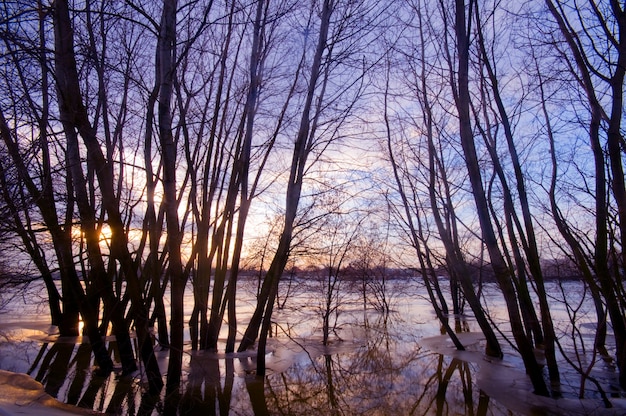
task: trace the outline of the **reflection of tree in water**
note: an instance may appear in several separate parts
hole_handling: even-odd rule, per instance
[[[142,394],[141,383],[134,377],[99,377],[93,373],[93,362],[88,345],[60,342],[43,344],[29,372],[34,377],[44,385],[48,393],[68,403],[103,412],[129,415],[170,414],[201,414],[205,415],[250,414],[260,415],[279,414],[334,415],[353,414],[456,414],[483,415],[494,411],[496,404],[478,390],[473,382],[475,365],[430,352],[419,346],[408,325],[396,314],[380,314],[378,320],[364,321],[361,343],[338,342],[316,354],[312,352],[308,359],[298,359],[285,371],[273,374],[264,379],[254,376],[251,356],[221,356],[201,350],[189,354],[188,375],[179,393],[160,398]],[[115,347],[111,342],[108,350],[113,354]],[[324,348],[317,344],[310,351]],[[454,326],[463,327],[463,322]]]
[[[224,415],[229,413],[234,377],[234,366],[232,358],[225,358],[225,374],[222,378],[220,367],[220,360],[213,354],[201,352],[192,352],[189,367],[189,373],[183,394],[178,407],[181,414]]]
[[[267,380],[267,399],[271,408],[282,414],[435,414],[442,415],[453,414],[484,415],[491,409],[492,414],[497,405],[473,385],[474,365],[424,350],[413,342],[404,341],[390,333],[386,320],[382,319],[367,329],[366,344],[350,353],[328,354],[313,358],[308,362],[298,362],[283,373],[270,376]]]
[[[56,342],[43,344],[28,373],[43,384],[46,392],[56,398],[66,403],[84,408],[111,413],[142,414],[141,409],[154,409],[154,404],[150,404],[149,395],[141,400],[139,409],[136,409],[136,398],[141,392],[139,383],[132,376],[118,377],[114,375],[103,377],[94,372],[93,359],[89,343],[76,344],[71,341],[61,340]],[[115,343],[109,343],[109,351],[113,354],[116,350]]]
[[[74,344],[61,342],[57,342],[52,344],[49,350],[43,357],[41,365],[35,379],[43,384],[46,388],[46,392],[55,397],[57,397],[60,389],[69,375],[70,366],[70,362],[74,348]],[[46,348],[47,344],[43,344],[42,350]]]
[[[118,376],[114,374],[106,377],[100,377],[94,372],[93,361],[89,344],[77,344],[65,341],[43,344],[29,371],[30,375],[43,384],[46,392],[66,403],[106,413],[132,415],[169,414],[189,415],[193,414],[212,415],[226,415],[231,413],[233,389],[235,382],[235,361],[239,359],[232,357],[220,358],[214,354],[202,351],[191,353],[188,365],[189,372],[181,392],[168,395],[164,398],[146,393],[142,393],[141,383],[133,376]],[[255,415],[269,414],[265,400],[263,379],[258,379],[253,375],[247,375],[243,380],[246,389],[239,392],[238,400],[249,400],[249,404],[241,405],[243,409],[252,409]],[[249,366],[247,358],[239,358],[242,369]],[[116,353],[115,343],[111,342],[108,347],[111,354]]]

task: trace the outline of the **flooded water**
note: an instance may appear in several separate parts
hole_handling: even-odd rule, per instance
[[[268,375],[264,378],[255,377],[255,357],[253,352],[230,354],[191,351],[190,344],[185,352],[184,378],[179,396],[154,399],[141,394],[144,382],[141,371],[129,377],[110,376],[105,378],[94,376],[90,347],[79,338],[61,338],[51,335],[46,305],[38,297],[42,287],[33,286],[5,306],[0,317],[0,369],[27,374],[42,383],[49,394],[65,403],[112,414],[126,414],[337,415],[409,415],[626,414],[624,392],[617,389],[614,366],[593,356],[592,351],[582,354],[581,344],[592,346],[595,316],[578,283],[569,282],[563,291],[556,284],[551,288],[554,317],[565,351],[586,361],[591,375],[598,379],[617,407],[604,409],[595,385],[584,383],[584,400],[577,399],[582,389],[580,377],[567,363],[562,366],[562,398],[557,400],[535,397],[515,353],[504,340],[505,360],[488,360],[482,353],[484,344],[471,317],[457,317],[454,324],[467,348],[466,352],[456,352],[446,337],[442,337],[440,326],[417,280],[395,280],[387,283],[384,297],[391,307],[389,313],[379,312],[380,298],[370,291],[364,299],[357,286],[341,288],[337,303],[336,321],[329,346],[322,346],[323,288],[316,282],[294,281],[283,307],[274,314],[275,323],[267,354]],[[506,314],[496,287],[487,287],[484,293],[488,311],[506,335]],[[256,283],[250,280],[242,285],[238,313],[240,325],[246,322],[254,305]],[[563,292],[576,308],[576,325],[572,326],[568,318],[573,312],[562,303]],[[168,351],[157,350],[162,372],[166,374]],[[190,289],[187,295],[187,316],[191,314],[192,298]],[[115,343],[110,341],[109,345],[115,359]],[[279,300],[285,300],[286,288]]]

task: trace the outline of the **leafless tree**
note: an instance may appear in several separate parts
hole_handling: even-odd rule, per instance
[[[338,2],[326,0],[318,4],[313,2],[307,13],[307,22],[304,46],[296,72],[299,79],[300,74],[308,74],[305,84],[306,90],[299,113],[299,125],[294,133],[295,137],[285,196],[284,222],[277,249],[264,279],[257,306],[239,347],[239,351],[245,350],[251,347],[259,334],[257,374],[262,376],[265,370],[264,361],[267,337],[279,282],[288,260],[305,178],[310,165],[319,160],[325,149],[336,139],[339,128],[348,117],[354,106],[354,97],[358,97],[361,90],[362,78],[358,73],[347,79],[347,84],[337,86],[333,77],[335,71],[341,70],[341,64],[350,62],[348,58],[353,51],[358,37],[367,33],[372,29],[353,25],[355,16],[367,16],[368,7],[351,2]],[[316,43],[312,58],[307,51],[309,32],[317,33]],[[341,106],[345,103],[344,109],[339,109],[328,119],[323,118],[332,105]],[[315,19],[319,15],[319,25]]]
[[[564,48],[568,51],[566,65],[585,97],[590,110],[588,129],[590,146],[593,154],[595,181],[595,237],[593,257],[593,275],[589,285],[594,286],[596,279],[612,323],[617,349],[617,361],[620,372],[620,385],[626,388],[626,323],[623,312],[624,299],[617,288],[621,286],[621,273],[613,274],[609,266],[610,253],[622,252],[620,256],[611,254],[615,261],[624,264],[624,247],[626,232],[624,219],[626,204],[622,161],[623,155],[623,139],[621,128],[626,51],[622,33],[626,32],[626,13],[617,1],[601,6],[590,3],[573,16],[568,13],[572,5],[565,2],[546,1],[546,5],[562,37],[563,45],[555,43],[558,53]],[[617,226],[619,230],[619,237],[613,239],[609,248],[609,204],[612,199],[617,206]],[[562,224],[559,228],[575,252],[579,250],[578,242],[572,240],[567,225],[557,212],[557,220]],[[604,106],[598,92],[606,90],[609,94],[608,109]],[[599,50],[591,46],[601,39],[605,40],[605,49]],[[587,267],[578,254],[580,267]],[[608,164],[612,178],[607,177],[606,168]],[[614,243],[619,243],[620,248],[615,247]],[[607,160],[603,139],[606,144]]]

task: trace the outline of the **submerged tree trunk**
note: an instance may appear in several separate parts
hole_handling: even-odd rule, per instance
[[[229,281],[224,300],[227,304],[228,312],[228,334],[225,352],[234,352],[235,338],[237,331],[237,324],[235,308],[237,281],[244,240],[244,232],[253,195],[249,189],[249,170],[255,119],[260,90],[262,82],[263,62],[262,56],[265,46],[265,29],[267,14],[265,9],[269,6],[269,2],[258,1],[256,10],[249,69],[250,83],[244,111],[245,119],[245,130],[240,153],[233,167],[233,175],[237,176],[237,185],[240,201]],[[223,309],[219,318],[223,318]]]
[[[620,376],[620,386],[626,389],[626,319],[622,311],[624,299],[620,299],[620,293],[616,286],[616,276],[612,276],[608,264],[608,204],[607,180],[605,170],[605,153],[600,139],[601,119],[606,118],[600,101],[596,95],[592,75],[597,73],[598,69],[593,66],[591,61],[582,47],[578,34],[572,31],[567,14],[551,0],[546,0],[546,5],[554,18],[573,56],[572,66],[586,95],[590,109],[589,138],[594,160],[595,174],[595,188],[596,230],[594,257],[595,276],[600,287],[613,328],[616,344],[616,353]],[[617,47],[618,60],[614,74],[607,80],[612,93],[611,109],[607,138],[610,166],[613,176],[610,186],[618,206],[618,215],[622,246],[622,261],[626,261],[626,251],[623,246],[626,241],[626,193],[622,163],[623,150],[619,144],[624,142],[620,131],[623,103],[623,85],[626,68],[626,13],[621,8],[618,2],[611,2],[611,11],[617,23],[618,39],[611,35],[611,39],[606,40]],[[596,7],[595,18],[604,19]],[[599,24],[608,25],[603,19]],[[605,30],[608,38],[610,32]]]
[[[30,109],[35,115],[38,130],[36,141],[40,154],[37,158],[40,164],[40,177],[41,189],[37,190],[35,185],[22,161],[14,160],[13,165],[17,167],[17,177],[26,177],[21,183],[28,182],[23,190],[24,185],[20,183],[18,192],[10,192],[15,185],[14,178],[8,177],[9,166],[0,162],[0,186],[3,200],[12,218],[16,233],[19,237],[25,249],[40,273],[46,288],[52,325],[64,327],[64,316],[61,306],[62,299],[54,281],[50,267],[46,260],[46,254],[37,237],[30,209],[35,206],[40,209],[51,201],[54,206],[54,201],[51,159],[48,134],[50,113],[49,70],[47,61],[46,18],[42,10],[44,6],[38,1],[37,5],[39,13],[38,28],[38,42],[39,68],[41,72],[41,101],[36,103],[29,99]],[[1,136],[9,149],[9,159],[19,156],[17,149],[19,142],[15,140],[16,146],[11,145],[13,138],[1,108],[0,111]],[[24,77],[20,57],[12,50],[6,57],[12,61],[20,74],[19,79],[24,83]],[[35,201],[28,201],[28,195],[32,196]],[[35,190],[35,194],[30,193]]]
[[[155,357],[148,328],[148,318],[137,274],[128,247],[128,240],[121,217],[119,204],[114,189],[114,181],[112,169],[106,161],[94,130],[89,121],[88,115],[83,103],[74,53],[73,34],[67,0],[55,1],[54,11],[57,78],[57,86],[62,106],[66,106],[67,114],[71,119],[65,121],[76,129],[82,138],[89,156],[87,160],[96,173],[102,196],[104,209],[107,213],[111,234],[111,260],[116,259],[120,261],[131,298],[138,341],[142,359],[145,365],[151,393],[157,393],[161,390],[163,383]]]
[[[448,267],[451,280],[455,280],[453,285],[451,281],[451,289],[458,283],[462,289],[463,295],[473,312],[478,324],[486,339],[486,354],[495,357],[502,357],[502,351],[496,335],[487,318],[474,288],[471,274],[461,252],[456,225],[457,220],[451,196],[445,165],[438,155],[438,151],[435,142],[435,129],[431,99],[428,93],[427,68],[422,68],[419,74],[419,93],[418,97],[424,114],[425,124],[423,131],[426,141],[428,160],[428,184],[427,182],[429,202],[435,224],[446,253],[446,263]],[[426,38],[423,30],[424,24],[421,8],[416,10],[419,19],[420,49],[421,55],[425,56],[426,44]],[[457,293],[452,293],[455,314],[460,311],[460,301]],[[438,183],[443,187],[443,208],[438,201],[437,190]]]
[[[617,63],[612,77],[609,82],[612,94],[611,108],[607,136],[608,157],[612,174],[611,188],[617,205],[619,230],[619,238],[621,249],[621,270],[626,270],[626,184],[623,165],[624,155],[626,151],[624,147],[624,138],[622,134],[622,119],[624,112],[623,98],[624,94],[624,80],[626,73],[626,10],[624,10],[624,4],[617,1],[610,1],[611,10],[615,19],[617,31],[616,46],[618,53]],[[626,318],[623,312],[626,304],[624,297],[624,290],[620,291],[616,286],[623,285],[623,278],[618,272],[615,278],[603,283],[603,288],[615,290],[617,300],[607,299],[608,306],[615,335],[617,354],[617,361],[620,374],[619,378],[622,389],[626,389]]]
[[[272,314],[279,282],[288,260],[292,236],[303,184],[306,162],[310,152],[309,141],[312,134],[311,115],[313,108],[313,101],[322,73],[321,68],[328,37],[331,17],[333,11],[334,3],[330,0],[324,0],[320,16],[320,25],[318,41],[311,67],[307,94],[300,120],[300,124],[295,142],[286,193],[286,208],[283,226],[278,246],[262,285],[257,305],[239,347],[238,351],[244,351],[253,345],[261,329],[260,339],[257,351],[257,375],[261,376],[265,374],[265,348],[270,327]]]
[[[16,153],[18,160],[12,154],[18,150],[12,142],[10,130],[2,113],[0,112],[1,127],[3,140],[7,143],[13,160],[19,168],[21,177],[25,180],[30,193],[34,195],[45,223],[49,229],[59,265],[59,272],[61,279],[61,285],[63,305],[63,311],[58,307],[53,308],[57,311],[56,323],[59,327],[60,336],[78,336],[79,318],[81,301],[80,297],[83,292],[74,267],[73,258],[71,250],[71,240],[67,236],[63,228],[59,225],[54,204],[49,204],[50,200],[48,200],[41,195],[31,180],[25,167],[20,161],[20,156]],[[51,276],[48,276],[46,284],[54,288],[52,299],[58,298],[58,293]],[[22,171],[26,175],[22,177]],[[42,198],[36,198],[38,194]]]
[[[37,239],[30,222],[30,217],[27,213],[27,219],[23,222],[20,216],[20,210],[15,204],[12,197],[8,192],[9,186],[7,179],[5,167],[0,162],[0,190],[3,200],[10,212],[16,233],[18,234],[28,254],[40,273],[46,289],[48,302],[48,306],[50,310],[51,325],[58,326],[63,325],[63,313],[61,309],[61,297],[55,284],[54,279],[44,256],[42,247],[38,244]],[[0,113],[1,123],[4,123],[3,117]]]
[[[181,253],[182,232],[179,224],[176,175],[177,161],[177,150],[172,131],[172,121],[171,106],[175,73],[176,41],[176,18],[177,0],[164,0],[161,22],[161,28],[157,47],[160,60],[160,81],[158,111],[158,120],[163,168],[163,184],[167,239],[166,243],[169,256],[169,263],[167,273],[171,282],[170,353],[168,365],[167,388],[168,395],[179,388],[182,374],[182,364],[184,335],[184,306],[183,301],[186,282],[186,277],[183,272]]]
[[[524,230],[519,224],[512,200],[512,194],[506,185],[505,191],[505,200],[510,212],[506,217],[515,219],[530,272],[535,282],[540,308],[541,323],[543,335],[537,329],[533,330],[538,344],[544,345],[551,383],[556,386],[560,383],[560,376],[556,359],[556,351],[555,347],[556,337],[548,302],[535,234],[534,222],[531,215],[524,177],[513,136],[513,131],[498,85],[498,81],[490,60],[488,56],[479,15],[479,7],[476,1],[475,9],[478,32],[479,46],[485,67],[487,71],[497,108],[500,115],[509,152],[515,175],[515,180],[520,207],[521,206]],[[518,270],[522,273],[519,280],[520,302],[524,303],[523,309],[530,317],[531,327],[534,328],[537,316],[530,298],[526,282],[522,280],[524,263],[518,260]],[[494,166],[500,167],[499,172],[501,183],[506,184],[506,180],[495,151],[491,152],[494,162]],[[509,224],[509,233],[514,238],[514,231]],[[513,249],[517,251],[517,244],[512,242]]]
[[[156,181],[152,165],[152,153],[154,109],[158,96],[160,72],[157,64],[155,85],[147,99],[146,123],[143,154],[144,159],[146,186],[146,209],[142,229],[142,240],[137,255],[137,262],[141,259],[144,248],[148,239],[148,252],[142,272],[142,283],[150,288],[146,306],[150,310],[150,303],[154,302],[153,316],[148,320],[151,327],[156,321],[158,329],[158,342],[161,347],[168,348],[170,344],[168,326],[163,298],[163,290],[166,285],[167,279],[162,270],[163,261],[159,254],[159,243],[161,239],[164,218],[163,207],[161,206],[157,216],[155,205]],[[159,61],[157,52],[157,62]]]
[[[468,72],[469,64],[469,45],[468,20],[466,19],[465,4],[463,0],[456,0],[455,24],[456,28],[458,60],[458,85],[455,97],[457,110],[459,114],[460,136],[463,151],[481,228],[483,241],[489,253],[492,268],[503,294],[507,306],[512,332],[527,372],[532,382],[537,395],[549,396],[549,391],[543,378],[541,368],[536,360],[532,346],[525,333],[521,318],[516,294],[508,268],[501,254],[489,215],[489,211],[484,189],[472,131],[470,115],[470,101]]]
[[[107,273],[100,248],[99,234],[95,218],[95,212],[88,200],[86,184],[81,165],[78,144],[78,139],[73,126],[69,121],[70,118],[64,105],[60,105],[60,110],[65,129],[67,144],[67,157],[73,184],[74,191],[81,220],[81,228],[85,236],[90,267],[87,291],[87,297],[85,301],[95,313],[94,319],[97,326],[98,308],[99,302],[92,304],[89,299],[103,299],[105,315],[103,320],[112,322],[122,363],[123,371],[126,375],[137,369],[128,329],[125,323],[123,311],[119,301],[114,295],[112,283]],[[95,332],[90,328],[89,337],[95,336]]]
[[[407,224],[412,243],[417,255],[423,280],[425,284],[429,298],[438,319],[455,346],[459,350],[464,350],[464,347],[449,324],[446,314],[448,313],[444,298],[439,291],[437,297],[430,281],[431,276],[436,279],[430,260],[425,259],[429,255],[422,253],[422,242],[424,241],[421,222],[419,215],[414,222],[410,208],[410,204],[399,173],[399,167],[396,161],[392,147],[391,140],[391,130],[389,118],[387,112],[387,90],[385,96],[384,119],[387,132],[387,149],[391,162],[392,169],[396,183],[397,189],[402,199],[404,211],[406,216],[405,220]],[[428,99],[425,95],[423,105],[426,110],[426,130],[427,140],[431,143],[432,126],[430,116],[430,107]],[[502,356],[496,339],[495,343],[496,349],[489,340],[487,349],[490,354]],[[434,167],[431,162],[430,169],[431,184],[434,188]],[[429,159],[435,158],[432,153],[433,149],[429,145]],[[447,239],[443,235],[441,239]],[[438,216],[438,212],[433,215]],[[444,230],[440,229],[440,234]],[[423,250],[428,250],[427,246]],[[414,225],[417,221],[417,227]],[[435,201],[431,201],[434,205]],[[493,338],[495,341],[495,333]]]

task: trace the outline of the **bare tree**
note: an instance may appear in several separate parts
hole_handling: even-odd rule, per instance
[[[88,161],[94,169],[102,195],[104,207],[108,215],[108,222],[111,230],[112,256],[120,261],[133,302],[134,318],[142,358],[146,367],[151,392],[159,392],[163,384],[152,346],[147,324],[147,311],[144,305],[136,271],[133,265],[128,246],[128,237],[124,227],[114,187],[114,181],[111,167],[105,158],[83,103],[76,64],[71,23],[68,4],[62,1],[55,3],[54,9],[55,39],[55,64],[59,104],[63,117],[66,135],[71,137],[76,133],[80,135],[89,155]]]
[[[472,8],[470,7],[470,18],[466,16],[465,1],[459,0],[455,2],[455,18],[456,50],[458,54],[458,77],[454,80],[455,84],[453,91],[459,118],[460,127],[459,132],[464,155],[482,234],[482,239],[490,256],[491,266],[501,289],[506,303],[513,335],[536,394],[548,396],[549,392],[541,373],[541,369],[534,354],[532,346],[529,340],[526,336],[520,314],[518,300],[512,280],[511,272],[507,266],[498,243],[491,220],[473,135],[470,110],[471,97],[469,91],[469,54],[470,50],[469,31]]]
[[[485,144],[489,151],[495,172],[503,189],[504,207],[511,250],[516,262],[516,275],[513,281],[516,286],[522,311],[528,331],[534,333],[536,345],[545,346],[545,348],[551,383],[556,386],[561,381],[556,360],[555,347],[556,338],[548,302],[540,260],[534,222],[532,217],[525,178],[515,142],[513,128],[500,89],[497,74],[492,62],[495,58],[489,57],[484,32],[488,22],[481,21],[481,8],[475,3],[475,16],[478,46],[482,63],[487,73],[482,79],[489,80],[492,95],[482,98],[483,105],[493,100],[496,105],[514,172],[516,192],[522,214],[523,223],[516,212],[511,191],[493,142],[489,138],[491,129],[488,124],[484,129],[479,127],[486,137]],[[541,328],[538,328],[538,319],[529,293],[524,260],[518,248],[519,244],[523,248],[528,268],[535,284],[540,307]],[[517,243],[516,232],[521,243]],[[484,108],[485,118],[489,116]],[[480,126],[478,119],[475,125]]]
[[[434,23],[425,19],[425,15],[434,13],[426,4],[417,1],[410,9],[414,16],[417,33],[416,45],[407,50],[400,50],[399,54],[406,54],[405,58],[413,79],[406,77],[423,114],[423,119],[409,115],[410,126],[420,131],[419,142],[415,138],[404,145],[395,140],[390,113],[391,106],[389,86],[385,93],[385,106],[384,121],[386,129],[386,146],[400,199],[399,216],[402,220],[412,246],[415,250],[421,273],[436,313],[457,347],[464,349],[446,320],[447,306],[438,286],[438,280],[433,264],[433,242],[426,237],[433,231],[427,227],[426,216],[431,215],[445,254],[445,263],[449,272],[455,313],[460,310],[458,294],[454,289],[457,281],[462,288],[464,299],[468,302],[487,341],[486,350],[488,355],[501,357],[502,350],[490,322],[487,318],[474,288],[469,268],[461,247],[452,188],[462,186],[453,184],[451,162],[444,159],[443,142],[443,128],[438,123],[447,123],[447,119],[436,120],[436,105],[448,105],[442,100],[445,75],[435,72],[436,62],[429,62],[426,48]],[[445,34],[448,29],[446,12],[442,9],[442,37],[448,39]],[[441,47],[442,60],[451,65],[449,52],[446,53],[447,41]],[[418,174],[413,174],[414,164],[421,168]],[[432,76],[441,77],[431,80]]]
[[[620,386],[626,387],[626,323],[623,312],[624,301],[617,289],[620,276],[613,276],[609,268],[608,205],[608,187],[609,185],[618,208],[618,226],[620,230],[621,260],[624,265],[624,247],[626,231],[624,216],[626,206],[621,143],[623,139],[621,132],[621,123],[623,103],[624,63],[626,59],[626,45],[621,34],[626,32],[626,13],[617,2],[612,2],[605,9],[593,4],[582,10],[577,24],[584,29],[579,33],[566,10],[567,6],[560,2],[546,1],[547,8],[556,22],[557,26],[572,57],[567,65],[577,83],[585,95],[590,109],[589,132],[590,147],[593,153],[595,172],[595,248],[593,253],[595,274],[613,326],[617,349],[617,361],[620,372]],[[598,84],[606,84],[611,93],[609,102],[610,110],[606,111],[601,103],[596,91],[601,88]],[[606,141],[612,178],[608,180],[605,170],[606,163],[602,141],[602,122],[607,122]],[[586,46],[588,41],[594,42],[599,38],[607,39],[607,51],[600,51]],[[595,31],[587,26],[591,22],[597,22],[599,30]],[[563,223],[560,230],[566,231]],[[583,15],[588,17],[589,23]]]
[[[53,318],[53,322],[59,326],[60,333],[64,335],[78,335],[79,299],[82,289],[75,291],[80,285],[73,261],[72,255],[71,238],[73,199],[69,195],[65,200],[65,205],[61,210],[57,210],[55,185],[62,185],[67,178],[53,173],[52,167],[57,156],[54,151],[55,147],[51,138],[49,127],[51,107],[51,94],[49,90],[50,71],[47,50],[49,40],[46,36],[46,10],[40,2],[37,9],[39,13],[36,35],[32,37],[34,44],[29,45],[31,33],[23,25],[20,18],[23,14],[23,10],[16,8],[7,9],[7,19],[2,31],[2,37],[7,58],[7,62],[11,62],[15,69],[7,74],[15,73],[17,78],[10,79],[6,76],[3,80],[7,91],[6,97],[25,97],[26,106],[12,108],[11,120],[7,119],[3,110],[1,116],[2,139],[6,147],[6,151],[15,167],[17,175],[24,185],[24,195],[28,195],[36,204],[43,222],[48,228],[51,238],[54,254],[51,262],[58,267],[62,285],[63,313]],[[39,266],[47,286],[53,311],[60,312],[60,308],[54,306],[58,293],[52,281],[52,275]],[[18,134],[17,128],[23,123],[33,125],[33,138]],[[32,82],[27,69],[38,68],[40,73],[41,85]],[[36,181],[31,174],[31,169],[39,174]],[[29,148],[41,154],[29,153]],[[5,101],[3,107],[10,105]],[[36,238],[32,244],[37,244]],[[44,258],[37,254],[40,260]]]
[[[41,217],[33,212],[50,205],[54,199],[52,160],[48,135],[50,110],[49,83],[49,69],[46,62],[46,21],[42,13],[38,19],[37,36],[33,37],[33,49],[20,48],[16,45],[24,45],[22,37],[18,35],[19,30],[10,30],[8,26],[12,24],[11,17],[6,20],[7,27],[2,29],[2,37],[7,58],[15,68],[17,79],[9,78],[10,70],[3,80],[3,84],[22,90],[28,104],[26,113],[32,114],[32,125],[36,126],[33,146],[26,146],[23,154],[18,150],[20,142],[25,138],[12,131],[2,109],[0,109],[1,134],[6,146],[0,168],[0,177],[3,203],[6,210],[4,216],[7,220],[5,233],[9,234],[12,229],[21,241],[26,252],[33,261],[45,284],[51,316],[51,324],[59,327],[62,334],[74,334],[77,329],[76,324],[77,315],[75,306],[69,305],[62,310],[61,306],[62,298],[53,280],[53,265],[51,265],[49,249],[37,238],[36,227]],[[25,70],[27,66],[40,69],[41,95],[39,106],[36,99],[29,99],[30,95],[25,92],[30,91],[32,95],[38,89],[31,84]],[[25,163],[13,161],[15,157],[28,160],[35,165],[39,160],[41,165],[32,167],[39,172],[40,181],[38,186],[28,171],[31,167]],[[27,151],[29,147],[41,154],[37,157],[29,157]],[[17,126],[19,116],[17,109],[12,111]],[[32,191],[42,199],[33,199]],[[67,301],[72,301],[72,296],[68,293]],[[42,11],[43,5],[38,3],[38,9]],[[6,97],[17,95],[7,92]],[[4,103],[0,106],[7,108],[8,103]],[[14,235],[6,237],[13,240]],[[25,180],[20,179],[25,176]]]
[[[354,99],[348,98],[344,112],[337,117],[336,112],[327,123],[322,117],[332,100],[328,95],[333,73],[332,69],[338,67],[342,52],[349,56],[349,52],[341,50],[364,29],[351,25],[355,16],[367,11],[361,11],[359,6],[350,2],[345,3],[326,0],[319,5],[313,2],[309,10],[306,34],[315,29],[318,33],[314,52],[309,65],[305,66],[309,61],[305,43],[296,74],[307,73],[306,91],[299,114],[299,125],[296,132],[285,196],[284,222],[276,251],[264,279],[256,308],[239,347],[239,351],[246,350],[253,345],[260,331],[258,350],[257,375],[263,375],[265,371],[264,361],[266,344],[271,322],[271,318],[280,279],[288,260],[299,206],[310,157],[315,156],[314,162],[318,160],[323,151],[335,139],[338,128],[347,117],[354,105]],[[362,79],[357,75],[356,80],[338,88],[334,96],[335,101],[353,90],[358,98]],[[334,14],[345,13],[345,19],[332,20]],[[314,25],[314,16],[319,13],[319,26]]]
[[[261,336],[258,348],[257,375],[264,375],[265,369],[265,351],[268,333],[270,328],[272,312],[280,278],[287,263],[296,215],[302,189],[306,162],[311,150],[313,135],[310,116],[313,110],[313,99],[318,88],[318,81],[322,76],[321,66],[326,48],[331,16],[333,11],[333,4],[328,0],[324,0],[320,21],[319,37],[311,66],[306,99],[303,109],[299,128],[295,142],[286,194],[286,207],[283,228],[280,234],[279,244],[264,280],[257,306],[239,347],[239,351],[243,351],[252,346],[258,335],[262,324]],[[315,117],[312,124],[314,129],[316,125]]]

